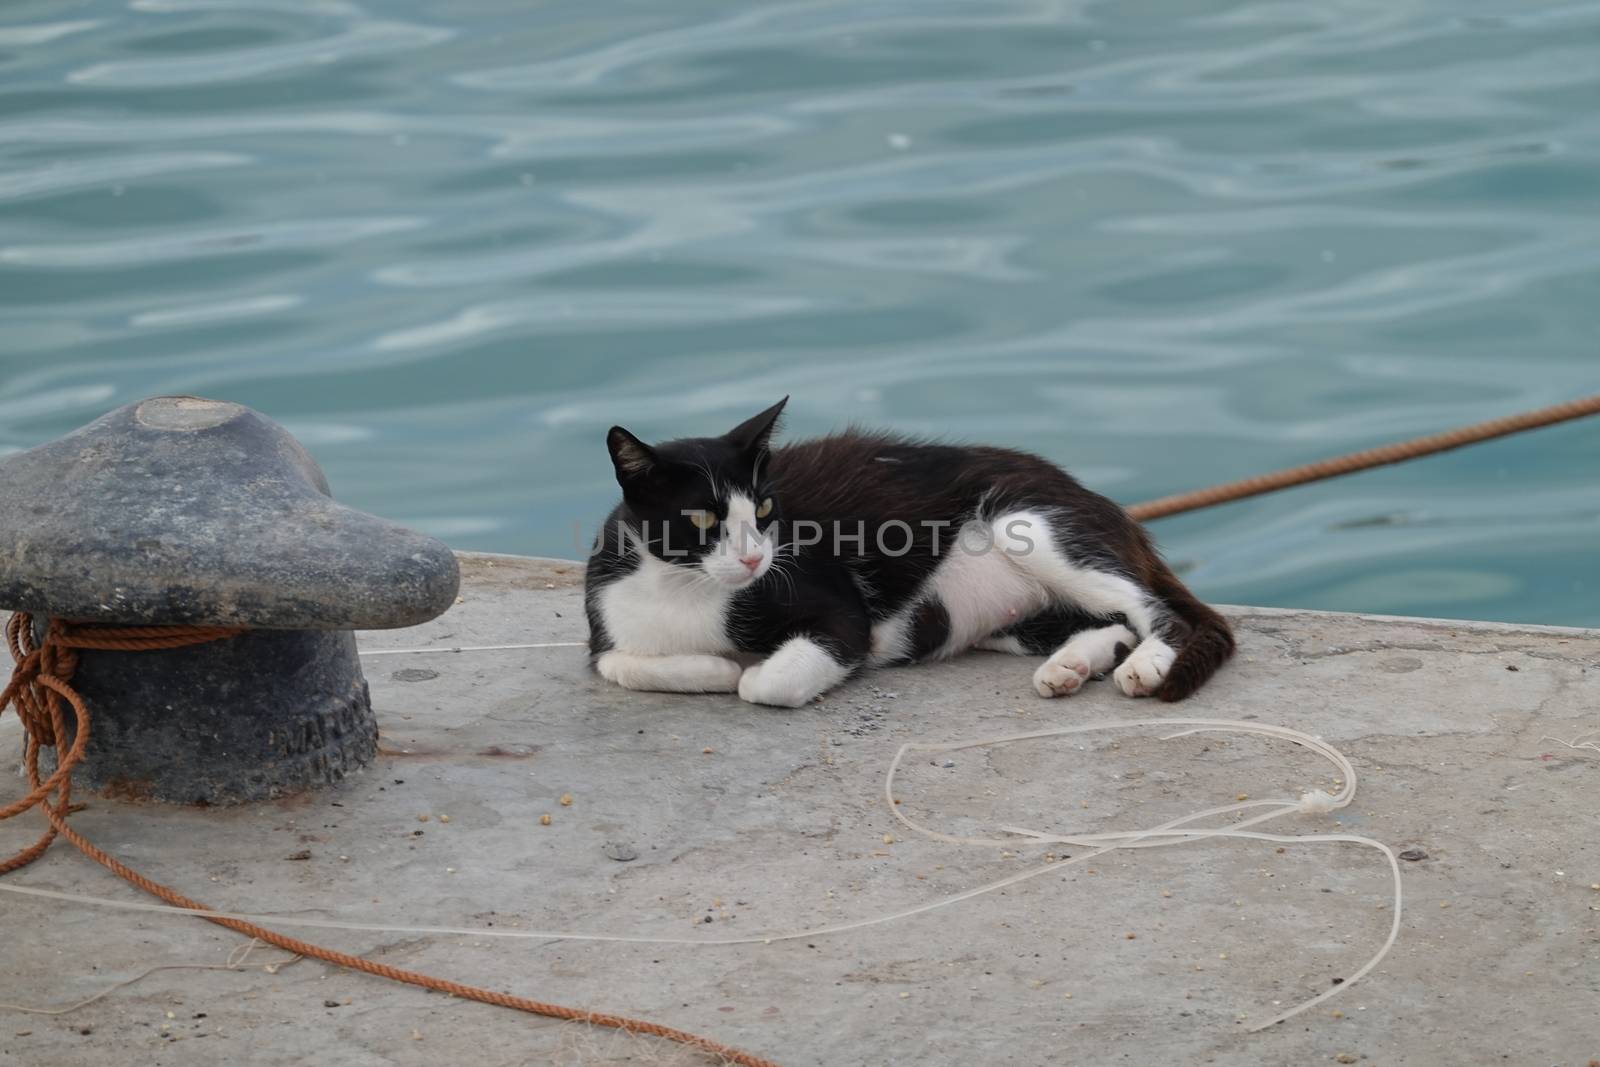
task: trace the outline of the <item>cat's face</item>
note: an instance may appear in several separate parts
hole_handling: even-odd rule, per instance
[[[759,581],[771,567],[776,545],[777,499],[764,471],[768,443],[787,398],[720,437],[684,439],[649,447],[622,427],[611,427],[607,444],[626,503],[638,522],[636,534],[652,555],[678,566],[693,569],[712,581],[736,590]]]

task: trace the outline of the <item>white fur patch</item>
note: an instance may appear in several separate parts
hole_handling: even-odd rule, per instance
[[[995,633],[1037,612],[1051,599],[1042,583],[1018,567],[990,538],[982,524],[969,524],[960,536],[967,539],[960,544],[952,544],[924,587],[926,593],[938,598],[949,619],[949,634],[938,655],[947,657],[965,651]]]
[[[1114,680],[1123,693],[1131,697],[1150,696],[1165,678],[1176,656],[1175,651],[1159,638],[1151,637],[1145,639],[1115,671]]]
[[[1028,651],[1017,637],[1008,635],[1004,636],[992,635],[974,644],[973,648],[1018,656],[1029,655]]]
[[[909,610],[874,624],[871,631],[871,641],[868,660],[869,665],[875,666],[902,661],[908,656],[911,645]]]
[[[1154,631],[1156,607],[1147,593],[1132,581],[1117,575],[1074,564],[1056,547],[1050,518],[1038,513],[1016,511],[993,520],[995,542],[1015,566],[1043,585],[1054,601],[1074,605],[1092,614],[1103,615],[1121,614],[1128,619],[1136,633],[1146,637]]]
[[[1133,650],[1139,643],[1139,638],[1127,627],[1119,624],[1079,632],[1071,637],[1057,653],[1087,661],[1091,675],[1111,670],[1116,665],[1117,649],[1119,645]]]
[[[603,654],[596,659],[596,671],[610,681],[627,689],[663,692],[690,692],[694,693],[733,692],[738,688],[742,665],[735,660],[713,655],[680,655],[658,656],[612,651]]]
[[[1106,648],[1112,650],[1119,639],[1132,646],[1154,626],[1159,608],[1136,583],[1114,574],[1073,564],[1056,546],[1051,517],[1041,513],[1021,511],[967,524],[943,556],[916,599],[937,598],[949,618],[949,635],[935,656],[943,659],[975,647],[1015,654],[1026,654],[1019,642],[995,635],[1052,604],[1072,604],[1092,614],[1125,616],[1136,633],[1114,639],[1107,635]],[[911,622],[916,606],[915,601],[903,613],[874,625],[870,664],[878,665],[903,658],[912,643]],[[1103,649],[1087,659],[1104,659]],[[1110,668],[1109,662],[1092,673]],[[1070,685],[1063,676],[1054,680]]]
[[[1075,691],[1093,675],[1109,670],[1114,665],[1117,645],[1133,646],[1138,640],[1128,628],[1119,624],[1076,633],[1044,662],[1035,672],[1033,680],[1036,691],[1043,697],[1067,695]]]
[[[745,669],[737,684],[740,698],[753,703],[797,708],[843,681],[849,675],[849,669],[837,661],[812,639],[803,636],[791,638],[763,662]]]
[[[758,529],[756,514],[757,504],[744,494],[734,493],[729,496],[727,515],[720,527],[720,536],[715,546],[702,559],[701,566],[705,573],[717,582],[735,589],[749,585],[758,580],[770,569],[775,548],[771,537],[772,527],[764,532]],[[745,558],[759,558],[759,563],[753,572],[741,561]]]
[[[607,585],[599,595],[602,622],[616,650],[648,655],[734,652],[734,648],[726,634],[726,616],[734,589],[708,580],[693,568],[681,567],[643,553],[637,570]]]
[[[976,646],[1015,651],[1002,640],[997,646],[993,635],[1053,604],[1072,604],[1092,614],[1126,616],[1136,634],[1149,634],[1155,623],[1156,604],[1137,584],[1121,576],[1074,564],[1056,546],[1051,517],[1037,512],[1011,512],[984,523],[970,523],[962,532],[962,543],[953,544],[924,587],[924,593],[938,597],[950,619],[950,633],[938,655],[951,656]]]

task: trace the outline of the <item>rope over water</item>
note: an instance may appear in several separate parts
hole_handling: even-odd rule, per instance
[[[0,694],[0,711],[14,705],[25,732],[24,762],[30,793],[0,809],[0,820],[11,818],[37,806],[50,824],[41,839],[0,863],[0,876],[37,860],[59,834],[85,855],[133,885],[177,908],[205,912],[206,906],[148,878],[98,848],[69,827],[71,772],[84,756],[90,734],[91,716],[84,698],[69,684],[78,664],[78,650],[145,651],[179,648],[238,636],[242,629],[210,626],[132,626],[87,625],[51,620],[42,642],[35,644],[32,615],[18,611],[7,620],[6,636],[15,664],[11,679]],[[291,952],[376,976],[506,1008],[672,1040],[747,1067],[779,1067],[775,1063],[696,1034],[622,1016],[578,1009],[488,990],[381,964],[284,935],[250,922],[214,915],[203,915],[209,921]],[[47,779],[41,776],[38,757],[45,747],[57,748],[57,767]],[[63,754],[58,743],[72,733],[72,746]],[[67,709],[73,714],[72,730],[68,730]]]
[[[1442,432],[1206,488],[1151,500],[1128,507],[1127,512],[1136,520],[1147,521],[1208,507],[1389,464],[1393,464],[1532,429],[1540,428],[1600,413],[1600,393],[1516,415],[1494,419]]]

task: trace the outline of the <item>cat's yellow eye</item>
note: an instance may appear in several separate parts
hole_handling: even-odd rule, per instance
[[[695,510],[688,512],[689,521],[697,528],[703,530],[708,530],[717,524],[718,520],[714,512],[706,510]]]
[[[757,519],[765,519],[770,515],[773,509],[773,501],[769,496],[762,501],[755,513]]]

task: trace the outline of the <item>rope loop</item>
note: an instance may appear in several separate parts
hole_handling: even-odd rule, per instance
[[[76,624],[54,618],[46,625],[42,641],[36,639],[33,615],[27,612],[12,613],[5,626],[6,642],[15,663],[11,678],[0,694],[0,715],[9,706],[15,709],[24,731],[24,769],[30,792],[0,808],[0,820],[12,818],[38,806],[50,824],[39,839],[0,863],[0,876],[30,863],[43,854],[61,830],[70,811],[71,774],[84,757],[90,737],[90,715],[85,701],[70,683],[79,665],[79,649],[118,650],[170,649],[212,641],[242,632],[239,628],[182,626],[125,628],[112,626]],[[40,773],[40,755],[45,748],[56,748],[56,768],[47,778]],[[61,747],[69,736],[72,744],[63,752]]]

